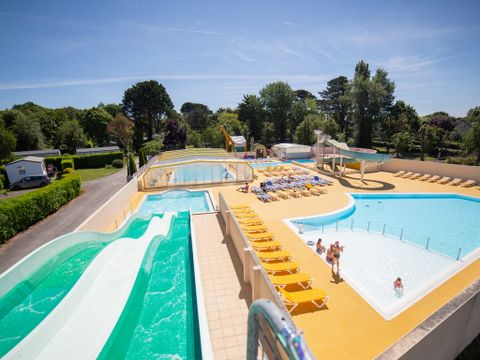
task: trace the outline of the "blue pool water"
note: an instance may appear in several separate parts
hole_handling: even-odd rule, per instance
[[[268,166],[272,167],[275,166],[286,165],[290,164],[294,161],[300,163],[308,164],[309,163],[315,163],[315,159],[294,159],[294,160],[275,161],[259,163],[251,162],[250,165],[255,169],[261,168],[264,169]]]
[[[148,216],[153,213],[159,214],[158,213],[179,211],[179,212],[191,210],[193,212],[203,212],[210,211],[213,209],[208,192],[206,191],[196,191],[176,190],[174,191],[168,191],[161,194],[148,195],[146,199],[141,206],[138,211],[141,215]]]
[[[230,171],[222,164],[217,164],[201,163],[199,164],[191,164],[179,166],[176,167],[174,172],[170,181],[173,184],[195,183],[218,182],[228,181],[234,179],[234,177]]]
[[[372,232],[383,233],[385,224],[385,233],[412,242],[425,247],[428,239],[430,249],[453,258],[457,257],[459,249],[461,249],[461,258],[480,246],[480,199],[476,198],[453,194],[351,194],[355,201],[354,207],[337,214],[295,220],[294,224],[304,224],[306,231],[313,231],[329,227],[336,227],[337,220],[339,228],[352,228],[359,229],[368,229]]]
[[[456,272],[463,268],[468,260],[464,257],[480,247],[480,224],[478,220],[480,212],[480,199],[454,194],[353,194],[354,205],[334,214],[298,219],[293,219],[288,222],[292,229],[298,234],[298,225],[304,225],[305,232],[299,235],[306,244],[314,244],[320,237],[326,247],[338,240],[344,248],[340,263],[341,276],[373,307],[388,320],[398,315]],[[404,292],[396,292],[392,284],[397,277],[401,277],[404,287]],[[460,261],[455,261],[461,248]],[[317,255],[325,260],[325,254]]]

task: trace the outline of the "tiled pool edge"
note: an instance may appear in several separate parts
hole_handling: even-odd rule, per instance
[[[198,320],[199,326],[201,349],[203,359],[213,359],[213,353],[209,329],[204,296],[201,281],[201,277],[199,264],[198,251],[194,226],[193,225],[193,215],[190,211],[189,219],[190,223],[190,236],[192,245],[193,259],[194,270],[195,288]]]
[[[480,279],[478,279],[421,323],[411,331],[374,358],[378,360],[402,359],[406,360],[424,358],[432,358],[444,360],[455,358],[480,332],[480,323],[478,320],[480,317]],[[452,346],[452,339],[454,339],[457,346]]]

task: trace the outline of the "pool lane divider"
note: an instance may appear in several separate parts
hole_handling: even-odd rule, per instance
[[[79,358],[86,359],[95,359],[110,335],[127,301],[149,244],[156,236],[168,234],[171,222],[172,213],[165,213],[163,218],[153,216],[144,234],[139,239],[129,238],[122,238],[114,242],[104,249],[93,261],[67,295],[39,325],[7,354],[3,359],[24,358],[69,359]]]

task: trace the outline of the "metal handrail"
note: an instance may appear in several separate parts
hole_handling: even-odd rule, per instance
[[[290,317],[285,314],[276,304],[271,301],[264,299],[259,299],[251,304],[248,317],[247,360],[257,360],[259,348],[260,344],[264,355],[269,359],[315,360],[315,359],[308,346],[301,331],[297,329]]]

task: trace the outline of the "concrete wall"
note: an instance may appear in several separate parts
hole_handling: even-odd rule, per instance
[[[254,250],[252,249],[248,240],[244,235],[239,224],[236,219],[232,214],[229,207],[224,198],[222,192],[219,195],[219,209],[226,225],[226,234],[232,242],[243,265],[244,277],[244,282],[251,284],[252,294],[252,301],[262,298],[270,300],[277,304],[284,311],[285,315],[289,314],[283,302],[269,279],[267,274],[261,265],[259,260],[256,255]]]
[[[432,175],[447,176],[454,178],[460,178],[466,180],[474,180],[480,183],[480,166],[473,166],[450,164],[428,161],[424,161],[401,159],[392,158],[391,160],[381,165],[381,170],[391,172],[396,172],[401,170],[414,172],[427,173]]]
[[[82,230],[105,231],[111,228],[111,224],[114,223],[116,230],[126,220],[133,210],[131,201],[138,191],[138,182],[136,177],[132,177],[134,178],[124,186],[103,205],[77,228],[76,230]]]
[[[455,359],[467,345],[469,345],[480,332],[480,279],[479,279],[422,323],[416,328],[380,355],[377,359],[381,360],[394,359],[410,360],[423,359],[448,360]]]

